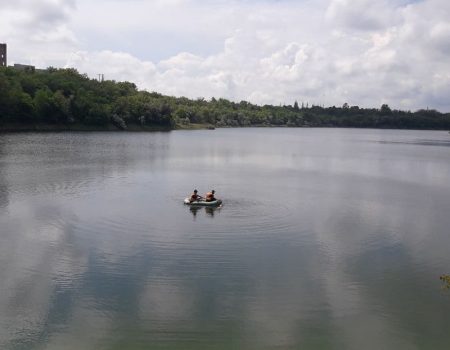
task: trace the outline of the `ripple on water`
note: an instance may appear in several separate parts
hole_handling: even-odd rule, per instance
[[[208,225],[204,227],[200,227],[199,233],[203,239],[216,240],[238,239],[236,244],[253,244],[275,238],[280,239],[299,239],[303,230],[293,219],[295,212],[288,205],[268,199],[230,199],[224,201],[224,205],[220,210],[220,215],[219,220],[214,220]]]
[[[14,195],[19,196],[25,196],[27,197],[32,196],[54,194],[66,197],[79,197],[82,195],[90,192],[100,184],[101,180],[93,177],[94,178],[84,178],[72,179],[62,182],[60,178],[54,181],[47,179],[46,180],[37,182],[33,181],[28,181],[24,183],[13,183],[3,190],[5,196],[10,196]]]

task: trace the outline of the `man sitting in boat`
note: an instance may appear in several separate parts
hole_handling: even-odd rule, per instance
[[[190,202],[191,203],[197,201],[199,201],[204,198],[196,193],[198,193],[197,189],[195,189],[189,200]]]
[[[205,201],[208,202],[216,201],[216,199],[214,195],[215,191],[213,189],[212,191],[207,193],[205,196]]]

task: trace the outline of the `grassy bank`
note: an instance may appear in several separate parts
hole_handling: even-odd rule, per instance
[[[215,129],[215,126],[211,124],[203,123],[192,123],[188,124],[177,124],[175,127],[175,129],[180,130],[202,130],[207,129],[211,130]]]

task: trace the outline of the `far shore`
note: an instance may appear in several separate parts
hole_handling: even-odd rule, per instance
[[[134,132],[148,132],[161,131],[184,130],[214,129],[215,127],[210,124],[199,124],[177,125],[175,127],[171,127],[154,125],[151,126],[147,125],[141,125],[133,124],[127,125],[126,129],[121,129],[113,124],[101,125],[88,125],[75,123],[73,124],[60,124],[38,123],[9,123],[5,124],[0,124],[0,132],[64,132],[71,131],[94,132],[121,132],[125,131]]]
[[[146,125],[130,124],[124,129],[118,127],[112,123],[104,125],[89,125],[76,123],[70,124],[29,123],[7,123],[5,124],[0,124],[0,133],[16,133],[39,132],[167,132],[175,130],[213,130],[217,128],[246,128],[250,127],[259,128],[287,128],[291,127],[296,128],[356,128],[354,127],[340,127],[324,125],[319,127],[317,126],[299,126],[277,125],[260,124],[245,126],[217,126],[212,124],[200,123],[178,124],[173,127],[153,125]],[[398,128],[389,128],[385,127],[381,128],[365,127],[360,129],[399,130],[421,130],[448,131],[445,129],[434,129],[428,128],[420,129]]]

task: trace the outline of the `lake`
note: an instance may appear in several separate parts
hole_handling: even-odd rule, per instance
[[[439,276],[450,272],[450,135],[443,131],[415,131],[290,128],[248,128],[156,133],[33,133],[0,135],[0,349],[327,349],[442,349],[450,347],[450,291],[444,290]],[[223,202],[222,208],[191,208],[182,202],[196,187],[202,194],[214,188]]]

